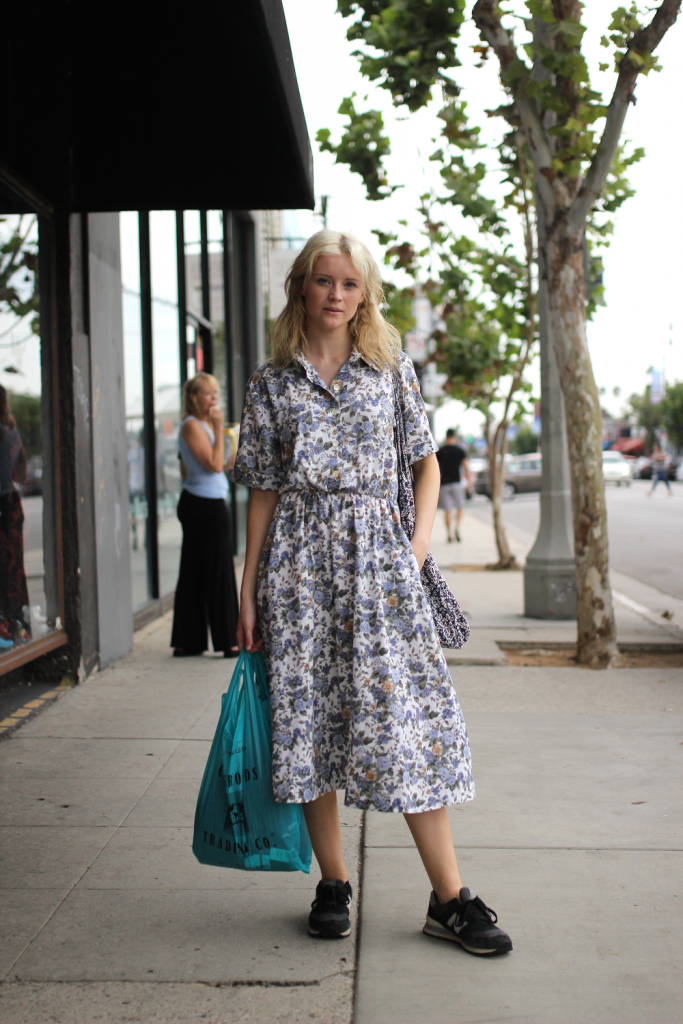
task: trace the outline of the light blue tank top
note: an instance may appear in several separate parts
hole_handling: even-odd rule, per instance
[[[196,496],[207,498],[220,498],[225,499],[228,493],[228,482],[224,472],[215,472],[205,469],[194,455],[182,435],[182,429],[189,420],[195,419],[206,432],[213,447],[215,437],[213,432],[205,423],[191,416],[182,421],[179,437],[179,451],[188,476],[183,483],[184,489]]]

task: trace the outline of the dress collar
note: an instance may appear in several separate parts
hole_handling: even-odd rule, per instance
[[[377,370],[378,368],[374,361],[369,361],[364,358],[358,349],[354,347],[351,351],[347,360],[343,367],[354,366],[360,362],[372,369]],[[307,357],[301,352],[297,352],[293,357],[292,362],[297,363],[303,368],[306,373],[310,376],[309,370],[315,370]]]

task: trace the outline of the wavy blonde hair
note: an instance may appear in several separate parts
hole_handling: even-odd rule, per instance
[[[306,308],[303,294],[312,278],[318,259],[323,256],[341,255],[349,257],[360,277],[364,297],[348,326],[354,346],[365,360],[382,368],[396,366],[402,346],[401,337],[397,329],[387,322],[380,307],[384,297],[379,269],[366,245],[353,235],[330,230],[322,230],[312,236],[293,262],[285,281],[286,303],[271,331],[272,361],[278,367],[286,366],[298,353],[305,353],[307,349],[306,328]]]
[[[197,401],[196,397],[201,384],[207,383],[219,392],[219,384],[217,379],[212,375],[203,371],[201,371],[192,378],[186,381],[182,390],[182,397],[181,418],[184,419],[189,416],[197,417]]]

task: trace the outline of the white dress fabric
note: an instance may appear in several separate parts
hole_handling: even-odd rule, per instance
[[[391,372],[377,370],[354,350],[329,388],[303,355],[281,369],[266,363],[248,383],[233,479],[251,487],[281,493],[261,558],[258,581],[258,612],[271,693],[273,736],[273,787],[277,801],[306,803],[331,790],[344,789],[346,805],[385,811],[416,812],[464,802],[474,797],[469,745],[463,717],[420,581],[419,567],[399,518],[393,431],[393,388]],[[404,391],[406,441],[411,464],[436,451],[412,363],[403,353],[399,364]]]

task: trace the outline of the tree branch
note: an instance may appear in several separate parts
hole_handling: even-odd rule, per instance
[[[554,212],[554,193],[546,173],[551,170],[552,154],[548,139],[534,105],[525,92],[522,81],[510,86],[522,124],[536,174],[539,193],[551,218]],[[482,38],[491,46],[499,60],[502,74],[512,62],[520,60],[513,38],[502,25],[497,0],[477,0],[472,13],[473,18]]]
[[[569,228],[577,237],[583,230],[588,212],[600,194],[615,156],[629,104],[632,100],[639,71],[639,67],[629,59],[629,53],[633,52],[640,55],[653,52],[667,31],[676,21],[683,0],[663,0],[650,24],[642,29],[634,36],[620,62],[617,83],[608,109],[605,126],[599,145],[580,189],[570,209],[567,221]]]

